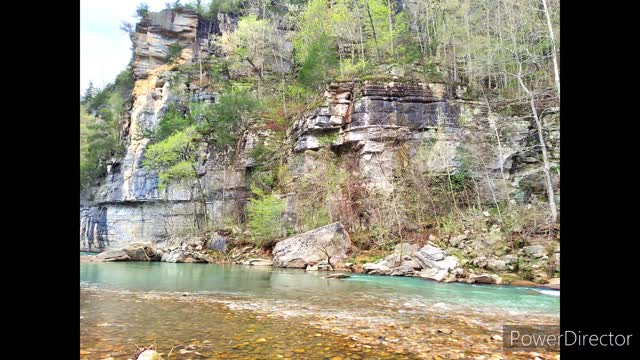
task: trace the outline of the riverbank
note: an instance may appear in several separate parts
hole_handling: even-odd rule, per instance
[[[399,244],[395,251],[388,256],[379,258],[375,263],[369,263],[364,260],[357,261],[358,257],[352,256],[352,262],[342,261],[330,267],[325,260],[311,266],[307,266],[299,269],[310,272],[338,271],[347,273],[380,275],[400,278],[405,277],[416,277],[439,282],[455,282],[469,284],[501,285],[525,287],[560,291],[560,278],[554,278],[545,284],[538,283],[522,279],[515,273],[504,273],[498,274],[485,271],[478,273],[457,267],[457,260],[454,260],[454,266],[443,271],[439,267],[442,262],[426,260],[431,267],[421,271],[422,265],[416,260],[415,253],[406,255],[412,248],[407,244]],[[151,247],[145,244],[135,244],[126,248],[98,253],[81,252],[80,262],[101,262],[158,261],[173,263],[207,263],[221,265],[235,264],[248,266],[269,267],[277,267],[269,254],[252,247],[234,248],[225,254],[218,251],[175,248],[169,249],[165,252]],[[433,257],[433,251],[442,251],[432,246],[427,246]],[[446,261],[455,257],[449,256]]]

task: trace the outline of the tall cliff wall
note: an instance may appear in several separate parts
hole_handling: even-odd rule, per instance
[[[301,178],[320,162],[314,154],[328,145],[342,167],[361,180],[368,189],[389,193],[394,190],[393,173],[403,164],[403,158],[414,156],[425,141],[433,143],[427,165],[431,170],[447,174],[454,173],[461,165],[457,150],[461,146],[472,152],[486,152],[485,142],[498,133],[502,140],[500,151],[486,154],[490,170],[485,176],[507,181],[514,201],[526,201],[531,193],[542,193],[544,189],[540,164],[529,120],[516,118],[498,120],[492,119],[484,105],[464,98],[464,88],[438,83],[425,83],[402,79],[395,81],[335,83],[326,90],[323,104],[299,119],[288,130],[291,145],[289,161],[294,177]],[[168,242],[170,234],[193,221],[193,190],[174,183],[159,191],[157,175],[144,170],[142,163],[149,140],[144,133],[154,129],[172,104],[187,96],[190,101],[216,101],[217,94],[210,89],[192,84],[175,84],[175,65],[166,64],[173,44],[179,44],[182,49],[177,64],[195,63],[208,54],[217,54],[212,38],[234,30],[238,18],[222,15],[212,22],[200,20],[195,13],[183,10],[154,13],[139,24],[132,36],[135,52],[133,70],[136,77],[131,110],[123,127],[123,137],[126,142],[126,155],[111,166],[106,177],[98,188],[88,192],[80,204],[80,251],[97,251],[120,247],[135,241],[146,241],[161,244]],[[225,218],[241,213],[247,197],[246,173],[253,164],[248,154],[261,134],[249,131],[242,135],[237,152],[212,148],[207,149],[207,159],[200,167],[211,223],[222,224]],[[547,120],[547,137],[553,163],[559,162],[558,124]]]

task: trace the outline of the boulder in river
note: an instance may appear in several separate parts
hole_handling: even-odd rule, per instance
[[[281,241],[276,244],[273,250],[273,264],[278,267],[297,268],[306,268],[309,264],[313,265],[328,260],[332,266],[336,266],[338,260],[347,258],[351,251],[352,245],[348,234],[340,223],[336,222],[286,239]]]
[[[95,258],[98,261],[110,262],[111,261],[130,261],[131,259],[127,253],[122,250],[108,250],[97,255]]]
[[[455,269],[458,265],[458,259],[454,256],[447,256],[443,250],[431,245],[427,245],[417,251],[415,257],[418,262],[420,262],[423,268],[434,268],[440,270],[447,270],[447,271]]]
[[[490,284],[494,284],[498,285],[502,284],[502,278],[497,275],[493,274],[484,274],[476,275],[474,274],[469,276],[469,278],[468,282],[471,283]]]
[[[155,249],[149,244],[145,243],[134,243],[121,250],[126,253],[129,257],[131,261],[152,261],[155,259],[156,255]]]
[[[437,281],[443,281],[448,274],[448,270],[430,268],[428,269],[424,269],[418,273],[419,278],[420,277],[425,278]]]

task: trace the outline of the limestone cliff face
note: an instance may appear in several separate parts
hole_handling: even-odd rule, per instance
[[[296,171],[300,174],[314,165],[312,156],[307,156],[328,143],[341,158],[357,158],[357,175],[364,179],[368,188],[388,192],[393,191],[392,176],[402,160],[401,151],[407,157],[412,158],[425,141],[430,141],[434,144],[430,151],[426,166],[433,171],[445,174],[454,173],[460,166],[458,148],[464,145],[466,150],[477,153],[483,151],[487,141],[495,141],[497,133],[501,140],[501,146],[488,156],[490,177],[501,178],[503,172],[513,192],[523,202],[531,192],[544,193],[544,187],[540,164],[535,147],[537,141],[529,120],[514,118],[503,118],[499,121],[488,115],[486,106],[480,103],[463,99],[463,88],[454,88],[441,83],[335,83],[325,92],[325,104],[294,124],[290,132],[295,141],[294,151],[300,154],[306,154],[303,166]],[[546,139],[553,163],[559,163],[559,131],[557,122],[546,120],[547,128]]]
[[[126,152],[124,158],[113,164],[100,187],[93,192],[91,201],[85,197],[81,204],[80,249],[86,251],[96,251],[123,246],[132,241],[163,242],[170,231],[190,222],[193,211],[191,200],[192,190],[177,184],[170,186],[161,194],[158,189],[158,179],[156,175],[145,170],[142,165],[145,150],[150,141],[144,134],[155,128],[171,104],[177,102],[180,96],[191,96],[197,101],[214,101],[216,94],[204,91],[194,92],[171,83],[174,64],[195,63],[210,50],[209,39],[217,30],[233,28],[233,18],[222,17],[222,27],[215,22],[203,21],[194,13],[188,10],[153,12],[136,26],[136,32],[131,35],[134,48],[133,71],[136,79],[128,124],[123,124],[123,137],[126,142]],[[222,177],[229,177],[230,188],[237,188],[238,174],[232,171],[227,172],[221,162],[208,162],[204,166],[208,179],[216,178],[218,170],[222,172]],[[166,63],[172,46],[178,46],[182,49],[176,62],[170,65]],[[217,206],[214,198],[212,204],[214,216],[221,211],[215,211]],[[233,197],[233,191],[229,191],[227,197]],[[214,185],[211,190],[222,190]],[[213,180],[206,183],[217,183]]]
[[[290,164],[294,176],[302,176],[319,161],[312,155],[327,144],[343,165],[350,159],[349,172],[361,178],[367,188],[389,193],[393,190],[392,173],[402,164],[403,158],[414,156],[425,141],[433,143],[427,167],[441,173],[453,173],[461,166],[456,150],[463,144],[471,152],[483,152],[483,143],[498,132],[502,142],[500,151],[488,155],[491,170],[487,177],[505,177],[516,201],[526,201],[531,193],[544,193],[541,169],[530,121],[516,118],[497,120],[488,115],[486,106],[463,98],[463,89],[439,83],[419,83],[404,81],[336,83],[330,86],[324,94],[324,104],[294,123],[287,133],[292,141]],[[197,64],[207,53],[218,55],[212,38],[234,30],[238,20],[235,16],[221,15],[213,22],[200,20],[194,12],[184,10],[153,13],[138,25],[132,37],[135,53],[133,68],[136,79],[130,113],[123,127],[123,137],[126,142],[126,155],[111,166],[106,177],[98,188],[84,195],[80,207],[80,247],[82,251],[100,251],[124,246],[137,240],[165,244],[170,234],[193,221],[193,190],[176,183],[159,192],[157,176],[143,169],[144,154],[150,140],[144,135],[156,127],[171,105],[188,97],[188,101],[216,101],[217,93],[207,89],[174,82],[175,64],[166,64],[172,45],[177,44],[182,48],[177,64]],[[207,160],[200,167],[211,223],[222,224],[227,217],[240,218],[248,192],[245,175],[253,163],[248,151],[267,133],[248,131],[240,137],[237,151],[206,148]],[[550,155],[554,163],[559,163],[558,124],[554,121],[545,121]]]

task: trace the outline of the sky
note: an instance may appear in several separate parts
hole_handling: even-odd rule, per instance
[[[131,57],[131,42],[127,33],[119,29],[123,21],[134,24],[138,21],[134,16],[136,7],[143,0],[80,0],[80,94],[83,94],[91,80],[95,87],[102,87],[115,79],[118,73],[125,69]],[[150,11],[159,11],[165,8],[165,3],[170,0],[144,0],[149,6]]]

